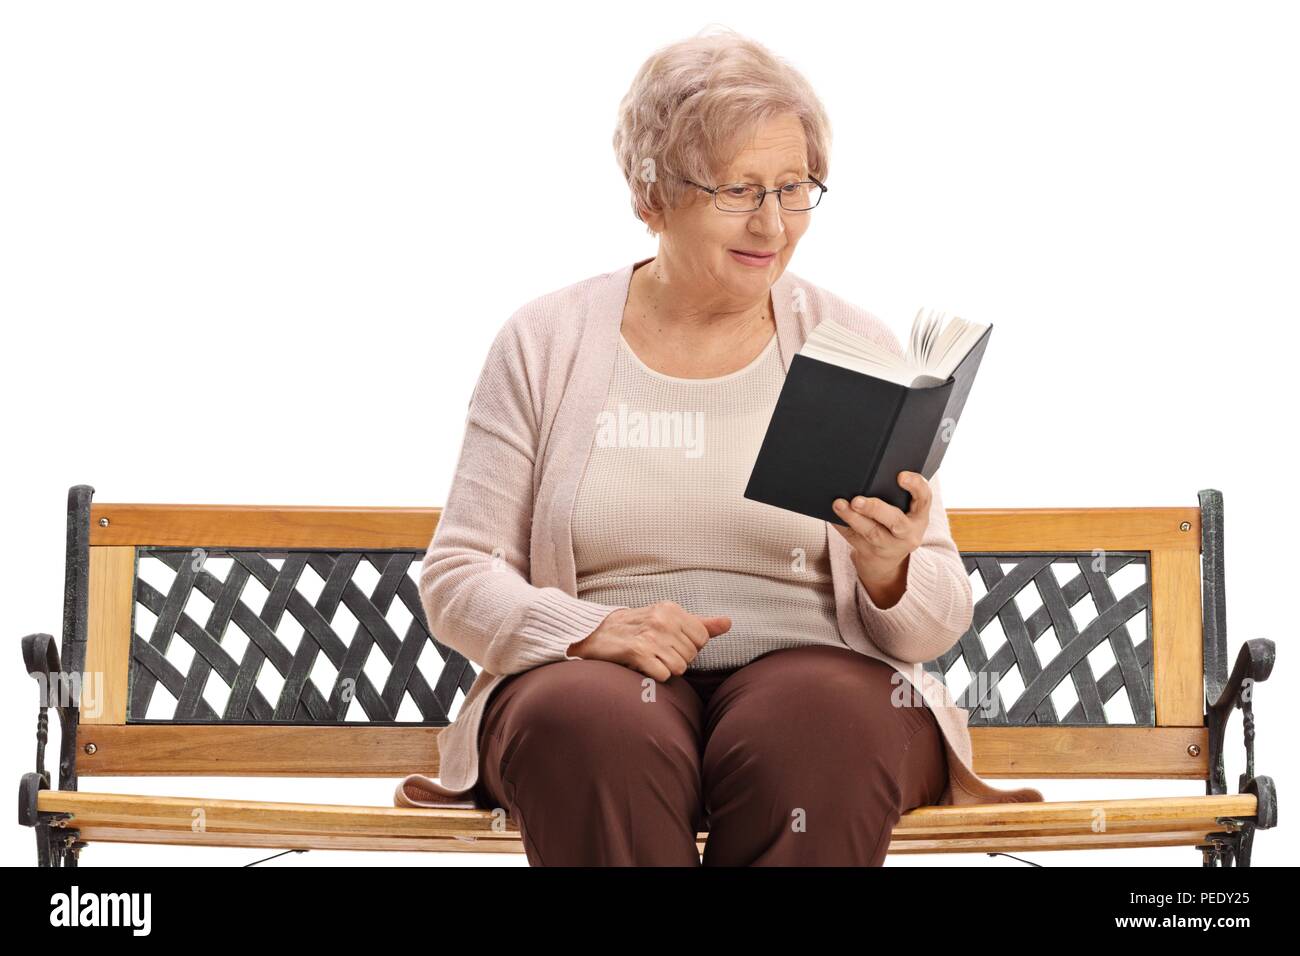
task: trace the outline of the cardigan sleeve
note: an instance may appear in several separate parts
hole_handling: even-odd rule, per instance
[[[872,640],[886,653],[907,663],[922,663],[935,659],[951,648],[970,627],[973,617],[973,594],[960,552],[952,538],[940,493],[938,474],[928,481],[933,492],[928,526],[921,543],[908,557],[906,588],[898,602],[886,609],[878,608],[859,578],[856,583],[857,604],[863,624]]]
[[[605,605],[581,600],[556,587],[534,587],[530,582],[530,542],[533,513],[534,465],[539,436],[538,385],[531,377],[516,314],[496,335],[471,397],[458,461],[448,497],[421,566],[419,592],[428,625],[436,639],[493,674],[507,675],[555,661],[580,659],[567,651],[570,645],[592,633],[609,613],[625,605]]]

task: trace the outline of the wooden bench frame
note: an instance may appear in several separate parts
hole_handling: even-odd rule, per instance
[[[437,775],[437,738],[457,693],[470,688],[475,666],[429,635],[410,570],[434,535],[439,508],[276,507],[91,503],[94,488],[79,484],[69,490],[62,652],[49,634],[29,634],[22,642],[26,670],[41,686],[35,771],[21,777],[19,821],[35,829],[39,865],[76,866],[82,848],[94,841],[281,848],[523,852],[517,825],[500,810],[400,808],[88,793],[79,789],[80,777],[93,775],[372,776]],[[1001,692],[970,686],[975,771],[987,777],[1204,779],[1205,796],[916,808],[901,817],[889,853],[998,852],[1188,845],[1201,850],[1203,866],[1249,866],[1254,833],[1276,825],[1275,784],[1254,772],[1252,685],[1270,676],[1276,648],[1269,639],[1247,641],[1227,673],[1222,495],[1213,489],[1199,491],[1199,507],[1002,509],[949,509],[951,528],[968,567],[985,586],[971,630],[947,655],[924,666],[942,675],[959,662],[1000,677],[1013,665],[1029,686],[1008,707],[986,708]],[[1236,794],[1227,793],[1223,757],[1226,723],[1236,707],[1243,711],[1246,763]],[[61,721],[57,790],[45,768],[48,706]],[[185,612],[191,589],[212,594],[216,635]],[[214,673],[240,701],[219,716],[200,692]],[[183,718],[142,718],[157,687],[170,687]],[[176,577],[165,595],[137,574],[141,560],[162,562]],[[275,630],[287,611],[306,628],[294,653],[280,644]],[[1116,598],[1110,576],[1128,565],[1145,570],[1145,583]],[[251,637],[238,666],[220,643],[232,621]],[[268,660],[284,680],[276,701],[265,699],[254,679]],[[164,655],[174,636],[197,648],[185,676]],[[327,699],[308,672],[321,653],[337,670]],[[310,566],[322,578],[323,594],[314,604],[297,591],[298,575]],[[380,651],[391,667],[381,692],[362,668],[367,655]],[[358,621],[350,644],[331,628],[333,610],[348,606]],[[1063,649],[1043,666],[1034,642],[1049,624]],[[443,664],[432,686],[414,661],[428,644]],[[269,591],[260,613],[243,604],[243,586],[255,578]],[[1078,703],[1061,719],[1050,693],[1068,679]],[[987,657],[979,634],[996,619],[1008,640]],[[1068,608],[1090,596],[1099,616],[1079,630]],[[1123,694],[1133,722],[1110,723],[1101,706]],[[1024,587],[1038,591],[1044,605],[1026,617],[1014,599]],[[362,566],[374,567],[380,581],[365,595],[350,578]],[[231,559],[230,585],[203,569],[212,555]],[[1087,654],[1106,643],[1114,665],[1097,677]],[[397,601],[411,619],[404,637],[383,617]],[[392,720],[407,694],[419,701],[420,721]],[[151,636],[136,633],[138,609],[150,607],[156,621]],[[1144,615],[1148,634],[1135,641],[1126,630],[1136,611]],[[369,721],[343,720],[348,707],[359,702]],[[1054,573],[1059,565],[1079,573],[1063,584]],[[284,555],[284,575],[264,554]]]

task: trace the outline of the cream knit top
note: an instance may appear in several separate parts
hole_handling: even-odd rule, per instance
[[[825,521],[750,500],[742,496],[785,377],[775,333],[762,353],[743,368],[722,376],[700,379],[671,377],[647,367],[621,335],[609,390],[574,503],[572,526],[578,597],[591,602],[639,607],[667,599],[700,616],[728,615],[733,622],[730,630],[711,639],[689,664],[691,671],[739,667],[768,651],[805,644],[845,645],[837,625]]]

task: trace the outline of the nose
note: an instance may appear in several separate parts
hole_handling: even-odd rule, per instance
[[[778,193],[770,190],[764,195],[761,205],[753,214],[763,227],[764,235],[777,235],[784,231],[784,225]]]

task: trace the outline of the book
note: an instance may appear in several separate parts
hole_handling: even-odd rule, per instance
[[[896,481],[900,471],[914,471],[931,480],[945,456],[991,335],[992,326],[919,309],[905,354],[901,356],[832,320],[822,320],[792,359],[744,493],[745,498],[847,526],[831,507],[835,498],[876,497],[908,513],[912,495]]]

